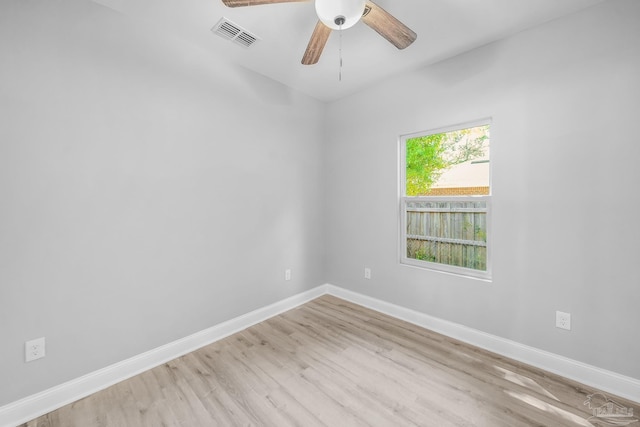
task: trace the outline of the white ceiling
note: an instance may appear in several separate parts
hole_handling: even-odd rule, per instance
[[[92,0],[131,18],[153,26],[200,47],[219,58],[273,79],[322,101],[332,101],[361,90],[388,76],[427,65],[604,1],[597,0],[376,0],[377,3],[416,32],[418,39],[406,50],[398,50],[361,21],[342,33],[342,52],[343,58],[342,81],[338,81],[339,65],[339,36],[337,32],[332,33],[318,64],[304,67],[300,62],[317,19],[312,1],[234,8],[228,8],[218,0]],[[210,30],[224,16],[259,37],[260,41],[249,48],[241,47],[213,34]]]

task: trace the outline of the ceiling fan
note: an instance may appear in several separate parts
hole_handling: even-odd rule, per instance
[[[341,30],[351,27],[361,19],[366,24],[399,49],[404,49],[413,43],[417,38],[417,34],[381,7],[369,0],[315,0],[315,7],[319,20],[313,32],[301,62],[305,65],[311,65],[317,63],[332,30],[337,29]],[[227,7],[239,7],[292,2],[304,2],[310,0],[221,0]]]

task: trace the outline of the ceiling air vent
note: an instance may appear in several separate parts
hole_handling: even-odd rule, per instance
[[[214,33],[237,44],[247,48],[251,46],[259,40],[256,36],[250,33],[238,25],[223,17],[211,30]]]

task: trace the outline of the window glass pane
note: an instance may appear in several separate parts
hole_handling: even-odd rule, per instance
[[[485,271],[487,258],[487,206],[486,201],[409,201],[406,204],[406,258],[432,262]]]
[[[415,137],[406,140],[405,150],[406,154],[405,165],[405,186],[406,196],[441,196],[486,195],[490,194],[489,179],[489,124],[470,128]]]
[[[402,225],[403,229],[402,259],[409,264],[485,278],[490,277],[488,246],[488,221],[490,198],[490,126],[485,123],[470,124],[468,128],[414,135],[403,140],[403,160],[404,184]]]

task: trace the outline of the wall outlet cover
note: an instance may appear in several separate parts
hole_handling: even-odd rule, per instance
[[[560,312],[562,311],[556,311],[556,327],[559,328],[567,330],[571,330],[571,317],[570,313]]]
[[[44,337],[33,340],[25,342],[25,362],[29,362],[35,360],[45,357],[45,338]]]

